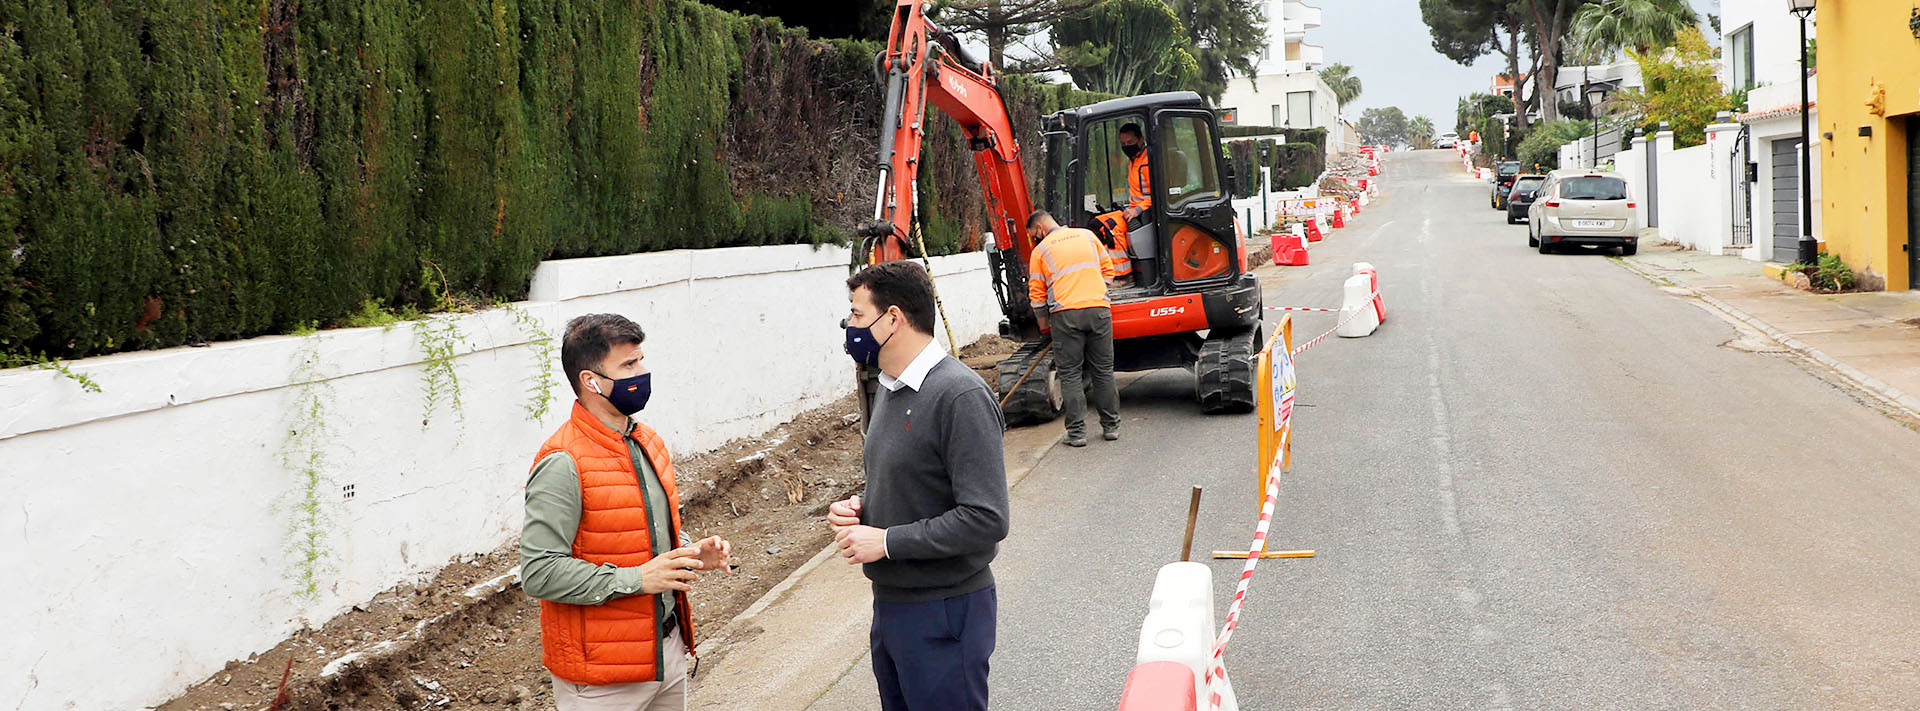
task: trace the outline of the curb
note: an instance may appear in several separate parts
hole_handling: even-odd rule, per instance
[[[1721,311],[1729,316],[1758,330],[1795,353],[1829,368],[1853,385],[1892,406],[1903,410],[1910,416],[1920,419],[1920,399],[1885,383],[1799,340],[1771,325],[1717,298],[1692,287],[1672,283],[1673,288],[1680,289]],[[1658,275],[1647,270],[1657,267],[1630,257],[1623,257],[1620,261],[1628,266],[1629,270],[1651,281]]]

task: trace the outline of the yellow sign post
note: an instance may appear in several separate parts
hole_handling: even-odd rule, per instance
[[[1291,419],[1296,381],[1292,352],[1293,346],[1293,317],[1289,314],[1283,317],[1256,362],[1255,382],[1263,384],[1256,391],[1256,407],[1258,422],[1258,451],[1256,463],[1256,514],[1263,507],[1269,472],[1277,461],[1282,472],[1290,471]],[[1260,558],[1306,558],[1315,556],[1313,549],[1287,551],[1264,551]],[[1213,558],[1245,559],[1248,555],[1244,551],[1214,551]]]

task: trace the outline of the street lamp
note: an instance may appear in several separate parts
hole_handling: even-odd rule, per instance
[[[1801,157],[1800,173],[1801,183],[1802,215],[1801,235],[1798,244],[1798,262],[1808,264],[1817,263],[1817,243],[1812,234],[1811,178],[1809,96],[1807,37],[1807,21],[1815,6],[1816,0],[1789,0],[1791,12],[1800,18]]]

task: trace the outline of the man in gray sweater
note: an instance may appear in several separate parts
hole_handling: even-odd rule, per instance
[[[857,364],[880,368],[880,382],[865,440],[866,498],[856,496],[830,505],[828,519],[844,559],[863,566],[876,598],[870,640],[882,711],[986,711],[989,660],[995,645],[997,599],[990,564],[1010,526],[1002,441],[1004,422],[991,390],[977,374],[944,352],[934,340],[935,308],[932,281],[926,270],[913,262],[897,261],[871,266],[848,279],[851,302],[845,348]]]

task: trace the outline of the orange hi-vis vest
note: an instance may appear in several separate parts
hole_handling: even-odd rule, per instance
[[[1148,210],[1151,206],[1150,174],[1148,164],[1147,152],[1143,149],[1137,156],[1131,159],[1128,168],[1129,205],[1143,211]]]
[[[623,435],[612,430],[576,401],[570,417],[542,446],[535,462],[558,450],[571,456],[580,479],[582,510],[572,549],[573,556],[597,565],[637,567],[653,558],[644,491]],[[662,668],[655,596],[647,593],[613,597],[600,605],[572,605],[541,600],[542,662],[556,677],[579,684],[597,686],[657,681]],[[649,459],[666,494],[672,520],[669,530],[677,541],[681,527],[674,472],[667,448],[654,430],[637,422],[631,435]],[[684,592],[673,593],[686,649],[694,649],[691,608]]]
[[[1113,266],[1114,277],[1130,276],[1134,271],[1130,255],[1130,242],[1128,221],[1122,212],[1115,211],[1100,215],[1095,218],[1105,229],[1106,234],[1111,237],[1111,242],[1107,249],[1108,254]]]
[[[1106,249],[1093,232],[1085,229],[1060,227],[1053,230],[1035,247],[1030,262],[1029,292],[1031,305],[1037,313],[1043,306],[1050,312],[1112,306],[1107,296],[1105,280],[1115,276],[1114,267]]]

